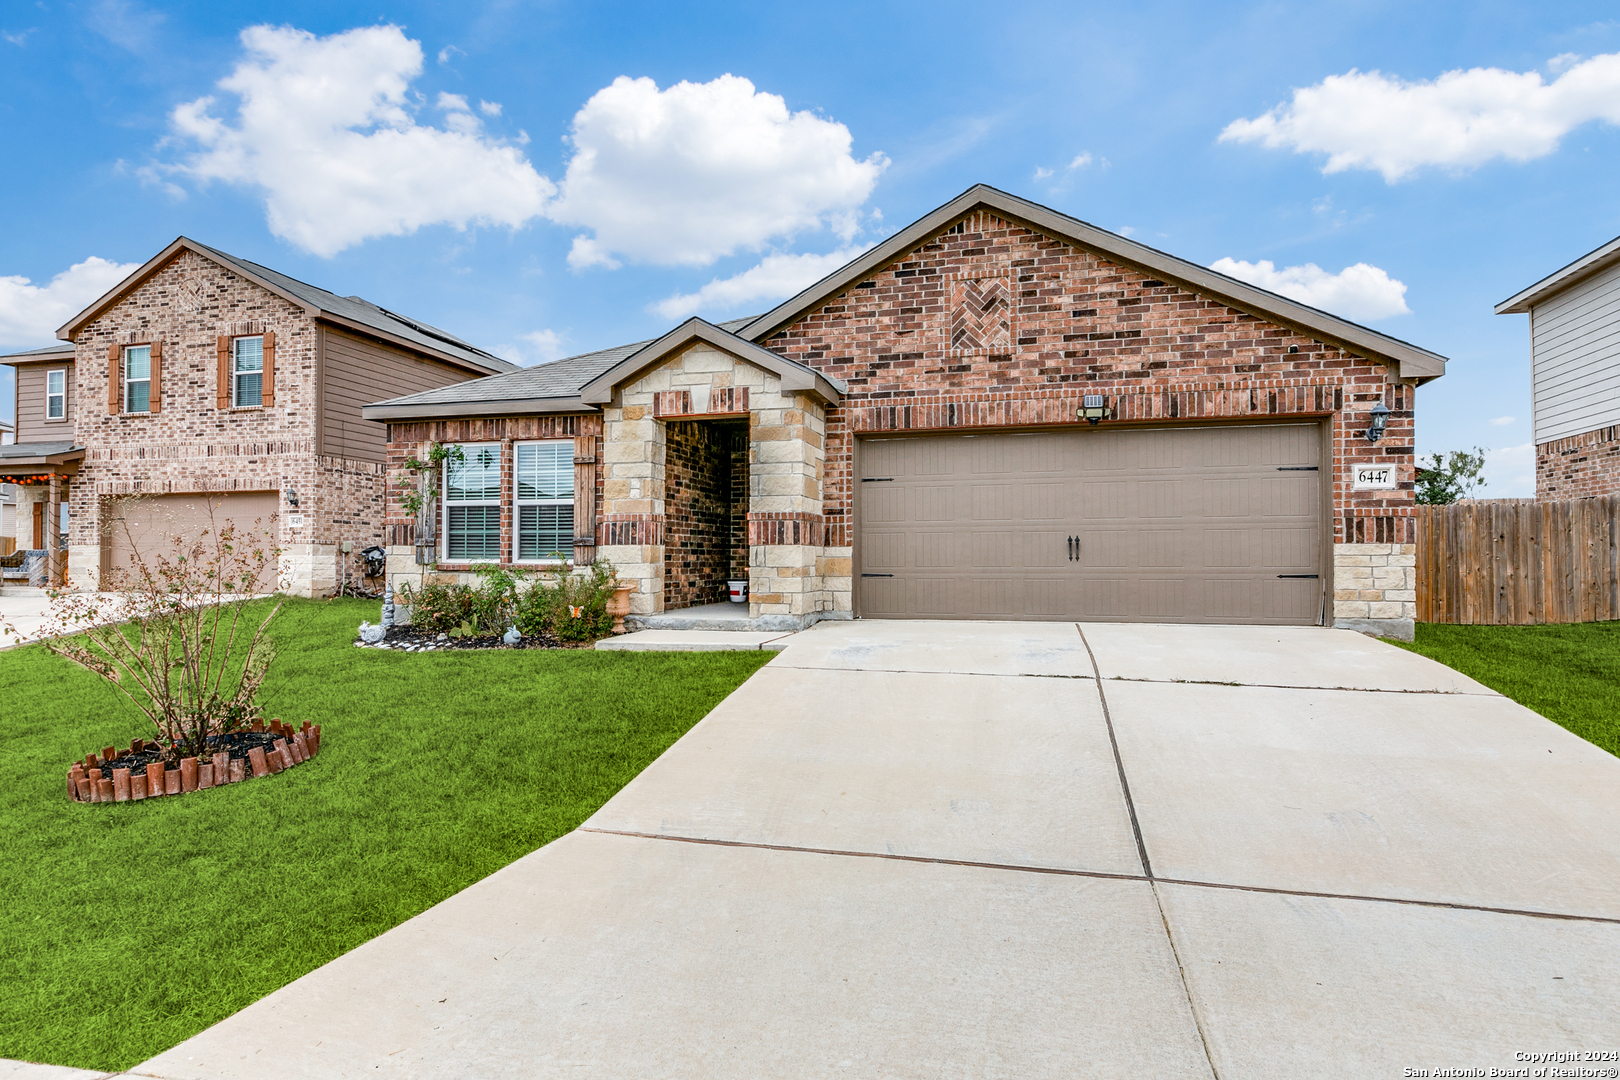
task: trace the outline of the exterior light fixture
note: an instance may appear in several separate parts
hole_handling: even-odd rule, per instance
[[[1369,426],[1364,433],[1367,440],[1372,443],[1378,442],[1384,434],[1390,414],[1389,410],[1380,399],[1375,405],[1370,414]]]
[[[299,507],[299,498],[295,489],[289,487],[285,493],[285,497],[289,506],[295,508]]]
[[[1104,395],[1088,394],[1083,396],[1082,406],[1078,411],[1078,418],[1084,419],[1093,426],[1108,416]]]

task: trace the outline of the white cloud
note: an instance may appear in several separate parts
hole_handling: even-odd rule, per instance
[[[1037,166],[1034,171],[1032,179],[1036,182],[1049,178],[1054,175],[1053,170]]]
[[[1521,162],[1551,154],[1567,131],[1595,119],[1620,124],[1620,52],[1577,62],[1567,54],[1554,58],[1549,67],[1563,72],[1549,84],[1540,73],[1487,68],[1449,71],[1432,81],[1409,82],[1374,71],[1330,76],[1317,85],[1294,91],[1292,100],[1258,117],[1233,121],[1221,132],[1220,141],[1257,142],[1269,148],[1287,147],[1301,153],[1327,153],[1326,174],[1359,168],[1377,170],[1392,184],[1425,165],[1462,170],[1499,157]]]
[[[1535,446],[1533,442],[1509,447],[1489,449],[1485,452],[1486,459],[1484,477],[1487,498],[1527,498],[1535,495],[1535,469],[1536,463]]]
[[[0,347],[13,348],[40,347],[55,342],[55,330],[139,268],[139,264],[119,264],[92,256],[52,278],[48,284],[36,285],[23,276],[0,276]]]
[[[29,28],[29,29],[13,33],[8,31],[0,31],[0,38],[13,45],[20,47],[25,46],[28,35],[36,32],[38,28]]]
[[[453,56],[459,55],[464,57],[468,54],[452,44],[441,49],[437,55],[437,61],[441,66],[449,63]]]
[[[521,335],[517,343],[497,346],[493,351],[498,355],[511,362],[523,366],[532,366],[551,362],[566,356],[562,336],[549,328]]]
[[[422,71],[422,49],[396,26],[363,27],[322,38],[290,27],[254,26],[240,34],[247,56],[219,86],[239,99],[233,123],[213,116],[214,98],[205,97],[179,106],[172,115],[174,129],[201,149],[165,171],[203,181],[217,180],[263,188],[271,231],[313,253],[327,257],[371,237],[408,234],[427,224],[518,226],[540,214],[556,188],[512,146],[490,137],[461,95],[441,94],[436,105],[446,113],[444,129],[418,123],[407,106],[409,85]]]
[[[880,152],[859,161],[851,156],[852,137],[846,125],[806,112],[790,113],[782,96],[757,91],[748,79],[726,75],[704,84],[682,82],[661,91],[652,79],[621,77],[597,93],[575,114],[570,140],[573,150],[560,196],[548,214],[559,223],[584,227],[593,233],[577,240],[569,256],[570,266],[615,265],[619,259],[664,265],[705,266],[720,257],[824,226],[852,236],[858,213],[888,162]]]
[[[671,296],[651,306],[651,310],[669,319],[679,319],[704,311],[728,311],[746,303],[761,300],[778,300],[793,295],[848,263],[871,245],[836,250],[827,254],[772,254],[750,269],[729,278],[713,280],[694,293]]]
[[[1515,422],[1515,417],[1509,416],[1502,416],[1490,420],[1489,423],[1494,426],[1509,426]]]
[[[493,117],[500,116],[502,112],[502,104],[483,100],[479,101],[479,108],[485,115]]]
[[[1066,168],[1069,170],[1073,170],[1089,166],[1093,160],[1092,155],[1088,152],[1082,152],[1073,159]]]
[[[1227,257],[1211,264],[1211,269],[1317,308],[1351,319],[1371,321],[1410,313],[1404,298],[1408,286],[1390,277],[1385,270],[1360,262],[1333,275],[1313,263],[1279,269],[1269,259],[1251,263]]]

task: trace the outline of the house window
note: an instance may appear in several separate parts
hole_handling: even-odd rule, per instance
[[[574,500],[573,440],[515,444],[515,559],[522,561],[570,561],[573,552]]]
[[[46,372],[46,407],[45,411],[47,420],[64,420],[66,415],[66,369],[57,369]]]
[[[126,348],[124,354],[124,412],[129,413],[146,413],[150,411],[151,346],[132,346]]]
[[[263,403],[263,372],[264,354],[262,337],[240,337],[232,340],[232,383],[233,405],[238,408],[261,407]]]
[[[459,461],[453,456],[444,462],[443,497],[444,521],[444,559],[451,561],[498,560],[500,556],[500,448],[498,444],[461,444]]]

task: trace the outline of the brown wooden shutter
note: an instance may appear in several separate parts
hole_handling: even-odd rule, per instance
[[[581,435],[574,439],[574,541],[573,556],[576,567],[593,564],[596,556],[596,512],[595,498],[597,464],[595,455],[596,435]]]
[[[108,412],[115,415],[121,413],[122,397],[122,348],[116,344],[110,344],[108,350]]]
[[[231,336],[221,334],[217,339],[217,372],[216,409],[227,410],[231,405]]]
[[[262,403],[266,408],[275,405],[274,381],[275,377],[275,333],[268,330],[263,335],[262,348],[263,352]]]
[[[162,349],[163,343],[161,339],[152,341],[150,358],[149,413],[154,414],[161,412],[161,399]]]

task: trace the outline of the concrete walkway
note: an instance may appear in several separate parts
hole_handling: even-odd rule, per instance
[[[1620,1049],[1620,761],[1448,669],[1350,632],[1310,629],[1041,624],[825,623],[805,632],[577,830],[133,1071],[166,1080],[308,1077],[1220,1077],[1399,1077],[1409,1069],[1519,1067],[1524,1053]]]

